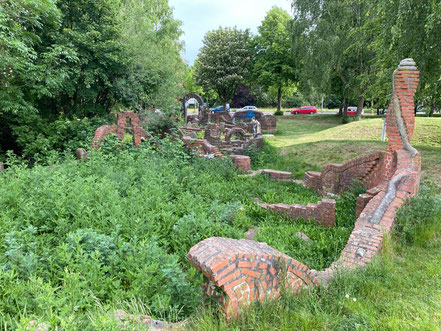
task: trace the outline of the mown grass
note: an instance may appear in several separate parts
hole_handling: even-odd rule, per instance
[[[339,163],[386,148],[387,142],[381,142],[382,119],[371,118],[364,118],[360,121],[353,122],[342,125],[339,117],[334,115],[301,115],[294,117],[281,117],[278,121],[278,131],[275,137],[268,138],[271,144],[279,149],[285,157],[285,163],[289,163],[289,160],[301,160],[311,167],[311,170],[319,170],[330,163]],[[415,131],[411,143],[421,152],[423,160],[423,179],[441,184],[441,118],[417,117]],[[295,171],[299,178],[303,175]]]

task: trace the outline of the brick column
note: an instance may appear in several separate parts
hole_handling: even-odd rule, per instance
[[[392,98],[386,118],[386,123],[387,127],[386,131],[388,139],[387,157],[385,161],[385,177],[390,179],[393,173],[392,165],[394,164],[393,158],[396,150],[403,149],[407,149],[412,152],[412,148],[409,144],[413,134],[415,124],[414,107],[414,95],[418,86],[419,78],[419,71],[417,70],[415,62],[411,59],[403,59],[393,75],[393,89]]]
[[[251,170],[251,160],[249,156],[237,155],[232,155],[230,156],[236,168],[242,171],[247,171]]]
[[[414,95],[418,86],[419,78],[419,71],[417,70],[415,62],[411,59],[404,59],[400,64],[393,74],[393,80],[394,86],[391,104],[391,111],[388,111],[386,119],[387,123],[388,149],[393,151],[404,148],[402,139],[403,133],[400,133],[397,123],[397,116],[402,117],[406,131],[404,138],[407,138],[409,142],[412,137],[415,125],[414,106]]]

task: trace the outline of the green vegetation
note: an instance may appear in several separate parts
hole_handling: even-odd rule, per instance
[[[235,28],[220,28],[214,31],[210,31],[204,36],[203,44],[195,64],[195,72],[196,82],[207,91],[214,90],[226,111],[226,105],[233,97],[240,83],[243,83],[249,72],[251,63],[250,46],[250,37],[249,30],[242,31]]]
[[[416,330],[437,330],[441,324],[441,266],[439,262],[441,255],[441,200],[434,196],[438,193],[427,187],[422,187],[420,197],[410,200],[397,217],[396,233],[384,242],[382,256],[362,270],[352,273],[339,275],[326,287],[304,292],[301,296],[285,295],[280,300],[253,305],[247,312],[229,323],[222,319],[216,319],[208,310],[192,320],[188,326],[188,330],[290,330],[294,329],[311,330]]]
[[[271,144],[281,149],[281,153],[284,157],[282,161],[288,170],[291,160],[303,161],[308,169],[320,170],[329,163],[339,163],[386,148],[386,142],[381,142],[382,119],[377,118],[363,117],[362,120],[342,125],[339,117],[335,115],[301,115],[278,118],[278,131],[275,137],[267,138]],[[415,131],[411,143],[421,152],[423,160],[422,167],[424,180],[441,184],[441,166],[438,158],[441,153],[441,118],[417,117]],[[292,169],[295,174],[300,178],[302,174]]]
[[[255,37],[256,49],[256,56],[253,74],[258,84],[268,89],[275,89],[277,92],[277,108],[276,115],[281,115],[282,99],[282,94],[286,94],[288,90],[295,90],[296,66],[295,60],[291,53],[290,16],[287,12],[277,7],[273,7],[267,14],[259,29],[259,35]]]
[[[67,328],[80,328],[90,323],[89,315],[102,305],[108,309],[124,307],[129,301],[142,302],[153,316],[180,319],[190,315],[199,307],[201,274],[188,264],[186,255],[191,247],[207,237],[217,236],[243,239],[248,228],[260,228],[259,236],[281,250],[317,269],[325,268],[337,258],[351,231],[355,218],[355,194],[347,194],[338,199],[337,228],[329,229],[299,220],[293,221],[266,211],[252,203],[255,198],[271,203],[283,202],[304,204],[322,199],[314,192],[299,185],[276,182],[264,176],[240,178],[231,161],[194,159],[182,151],[182,146],[170,139],[160,140],[138,149],[128,145],[119,146],[119,142],[110,136],[102,147],[102,152],[90,152],[87,162],[80,162],[69,159],[54,162],[49,166],[36,165],[30,169],[17,159],[9,158],[7,171],[0,176],[0,229],[2,234],[0,240],[0,300],[1,322],[10,327],[36,319]],[[300,230],[315,241],[311,244],[300,241],[294,234]],[[274,149],[267,148],[269,161],[280,158]]]
[[[0,156],[9,150],[33,160],[39,152],[45,158],[50,150],[66,151],[66,140],[77,140],[77,120],[89,119],[94,123],[108,122],[106,117],[111,112],[126,108],[135,110],[159,108],[169,116],[179,108],[177,100],[184,91],[181,84],[186,68],[179,55],[182,45],[178,40],[181,34],[179,22],[174,19],[167,0],[58,0],[6,0],[0,2],[0,114]]]

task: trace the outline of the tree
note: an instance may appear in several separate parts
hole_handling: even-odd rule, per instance
[[[274,87],[277,91],[277,111],[281,112],[282,96],[285,90],[292,90],[296,80],[296,62],[292,53],[290,25],[291,17],[286,11],[278,7],[273,7],[267,14],[261,25],[258,29],[259,35],[255,38],[257,46],[256,62],[254,68],[256,82],[261,85],[267,88]]]
[[[245,80],[249,72],[249,67],[251,63],[251,52],[249,44],[250,38],[248,30],[242,31],[235,28],[220,28],[206,34],[203,41],[203,46],[198,56],[195,66],[196,83],[202,86],[206,91],[215,90],[226,111],[226,104],[231,100],[235,93],[239,84]]]
[[[292,2],[295,9],[294,28],[294,37],[306,43],[298,42],[299,48],[296,54],[302,57],[303,71],[302,76],[303,80],[311,82],[317,89],[331,94],[340,95],[345,110],[343,116],[347,116],[346,111],[349,101],[355,98],[358,99],[358,110],[356,118],[360,117],[369,84],[373,78],[371,74],[372,70],[371,66],[375,55],[371,48],[374,37],[371,24],[369,1],[351,0],[297,0]]]
[[[67,77],[68,70],[59,70],[58,65],[67,59],[76,61],[77,57],[65,47],[52,43],[48,44],[46,36],[56,33],[60,25],[61,15],[53,0],[5,0],[0,3],[0,113],[28,113],[36,110],[35,99],[53,96],[54,90],[59,90]]]
[[[441,1],[423,1],[413,0],[405,1],[393,0],[389,1],[371,0],[372,4],[372,24],[375,29],[376,39],[372,46],[378,54],[374,63],[376,79],[371,88],[372,94],[377,98],[388,101],[392,85],[391,75],[402,58],[413,57],[420,71],[420,82],[416,98],[429,104],[431,115],[435,106],[441,104]]]
[[[177,101],[184,92],[184,87],[180,84],[184,81],[186,66],[179,53],[182,49],[182,44],[179,40],[182,33],[180,22],[173,18],[173,13],[167,0],[124,0],[119,12],[119,18],[121,26],[121,41],[126,54],[128,65],[127,75],[118,80],[120,102],[124,106],[137,109],[148,108],[159,108],[165,111],[176,111]]]

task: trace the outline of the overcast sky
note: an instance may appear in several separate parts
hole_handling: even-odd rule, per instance
[[[199,50],[202,46],[202,40],[207,31],[216,29],[220,26],[225,27],[231,27],[236,26],[241,29],[249,28],[253,33],[257,33],[257,28],[261,23],[265,16],[266,12],[274,6],[280,7],[291,13],[291,0],[170,0],[169,3],[174,9],[174,17],[183,22],[182,28],[184,32],[182,38],[185,43],[185,51],[182,55],[187,62],[192,65],[197,56]]]

